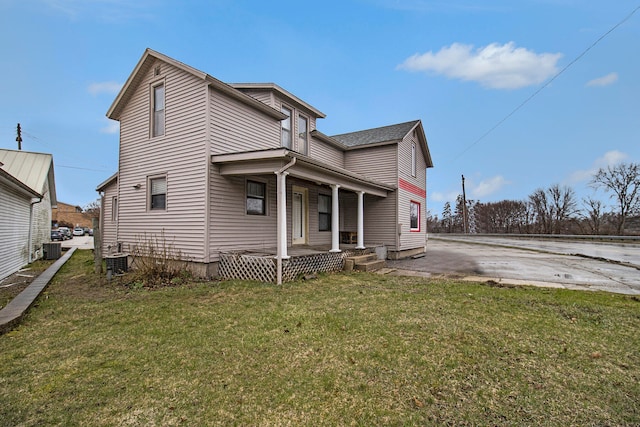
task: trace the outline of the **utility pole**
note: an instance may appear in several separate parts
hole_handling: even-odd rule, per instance
[[[21,126],[19,122],[17,125],[17,135],[16,140],[18,143],[18,150],[20,150],[22,149],[21,145],[22,141],[21,132]]]
[[[468,230],[468,224],[466,200],[465,185],[465,179],[463,174],[462,176],[462,185],[463,205],[463,224],[464,234],[467,234]]]

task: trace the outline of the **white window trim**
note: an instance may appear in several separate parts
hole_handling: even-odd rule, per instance
[[[409,224],[411,233],[412,232],[420,232],[421,230],[421,203],[414,200],[410,200],[410,201]],[[418,206],[417,215],[417,228],[413,228],[411,225],[411,209],[414,204]]]
[[[417,164],[416,147],[416,143],[412,141],[411,150],[411,175],[416,178],[417,170]]]
[[[269,194],[268,196],[269,188],[268,181],[262,179],[250,178],[246,178],[244,184],[244,212],[245,216],[254,217],[264,217],[269,216]],[[248,193],[248,184],[250,181],[253,182],[263,184],[265,189],[264,196],[264,214],[254,214],[248,213],[247,207],[246,203],[249,196]]]
[[[166,135],[166,113],[167,107],[166,103],[167,93],[165,79],[153,81],[150,85],[150,99],[149,103],[150,115],[149,125],[150,123],[149,132],[149,137],[152,139],[161,138]],[[155,89],[159,86],[163,86],[164,90],[164,98],[163,102],[164,106],[163,113],[163,124],[162,128],[163,130],[162,134],[154,135],[155,121]]]
[[[331,232],[332,230],[332,194],[318,193],[318,231],[321,232]],[[320,196],[327,197],[329,200],[329,211],[327,212],[320,212],[320,204],[319,202]],[[320,220],[319,218],[321,213],[328,214],[329,221],[328,228],[329,229],[323,230],[320,229]]]
[[[301,142],[299,124],[300,126],[300,119],[304,119],[306,122],[306,126],[304,142],[304,147],[297,147],[298,149],[297,151],[304,155],[309,155],[309,139],[310,133],[309,129],[310,125],[310,118],[300,113],[297,115],[298,119],[296,124],[298,129],[296,133],[298,136],[297,141],[298,145]]]
[[[147,212],[166,212],[168,209],[168,200],[169,186],[167,174],[162,174],[152,175],[147,177],[147,196],[146,194],[147,202]],[[165,179],[165,201],[164,208],[152,208],[152,181],[158,179]]]
[[[116,196],[112,196],[111,203],[111,221],[116,223],[117,219],[118,199],[118,197]]]
[[[285,104],[281,104],[281,113],[287,114],[283,110],[289,110],[289,115],[288,119],[289,123],[289,147],[286,147],[283,142],[283,138],[285,130],[284,123],[287,119],[283,119],[281,122],[281,131],[280,146],[292,150],[294,145],[294,126],[295,124],[293,120],[295,117],[295,110],[291,107]]]

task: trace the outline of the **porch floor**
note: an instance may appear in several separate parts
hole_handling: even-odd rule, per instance
[[[305,256],[329,252],[331,248],[330,244],[325,245],[296,245],[287,247],[287,255],[291,257]],[[270,247],[268,248],[250,248],[234,251],[232,252],[255,256],[275,257],[277,253],[277,247]],[[340,244],[339,248],[343,252],[356,249],[357,244]],[[365,245],[365,248],[373,248],[380,245]]]

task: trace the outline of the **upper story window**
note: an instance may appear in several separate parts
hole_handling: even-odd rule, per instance
[[[416,144],[412,142],[411,149],[411,174],[414,178],[416,175],[416,160],[417,162],[416,155]]]
[[[249,215],[266,215],[266,184],[262,182],[252,181],[248,180],[246,188],[246,213]]]
[[[308,122],[307,118],[303,116],[298,116],[298,149],[302,154],[307,155],[308,153]]]
[[[288,117],[282,120],[281,125],[282,128],[281,133],[281,146],[286,148],[291,149],[291,144],[292,140],[291,136],[292,128],[292,121],[291,117],[292,113],[292,110],[282,105],[281,112],[288,116]]]
[[[166,175],[161,177],[151,178],[149,180],[150,195],[149,206],[151,210],[166,210],[166,206],[167,186]]]
[[[163,83],[162,83],[152,87],[152,116],[151,121],[152,129],[151,136],[155,137],[164,135],[165,131],[165,88]]]

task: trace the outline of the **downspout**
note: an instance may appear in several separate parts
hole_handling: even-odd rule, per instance
[[[34,205],[42,202],[42,197],[35,200],[37,198],[32,198],[30,204],[29,228],[28,233],[28,243],[29,247],[28,256],[28,263],[34,262],[33,257],[32,233],[33,221],[33,213]]]
[[[277,270],[277,285],[282,285],[282,260],[289,258],[286,251],[287,246],[286,229],[286,175],[288,175],[288,169],[295,165],[297,158],[293,157],[291,161],[280,169],[274,172],[277,177],[277,252],[276,256]]]

